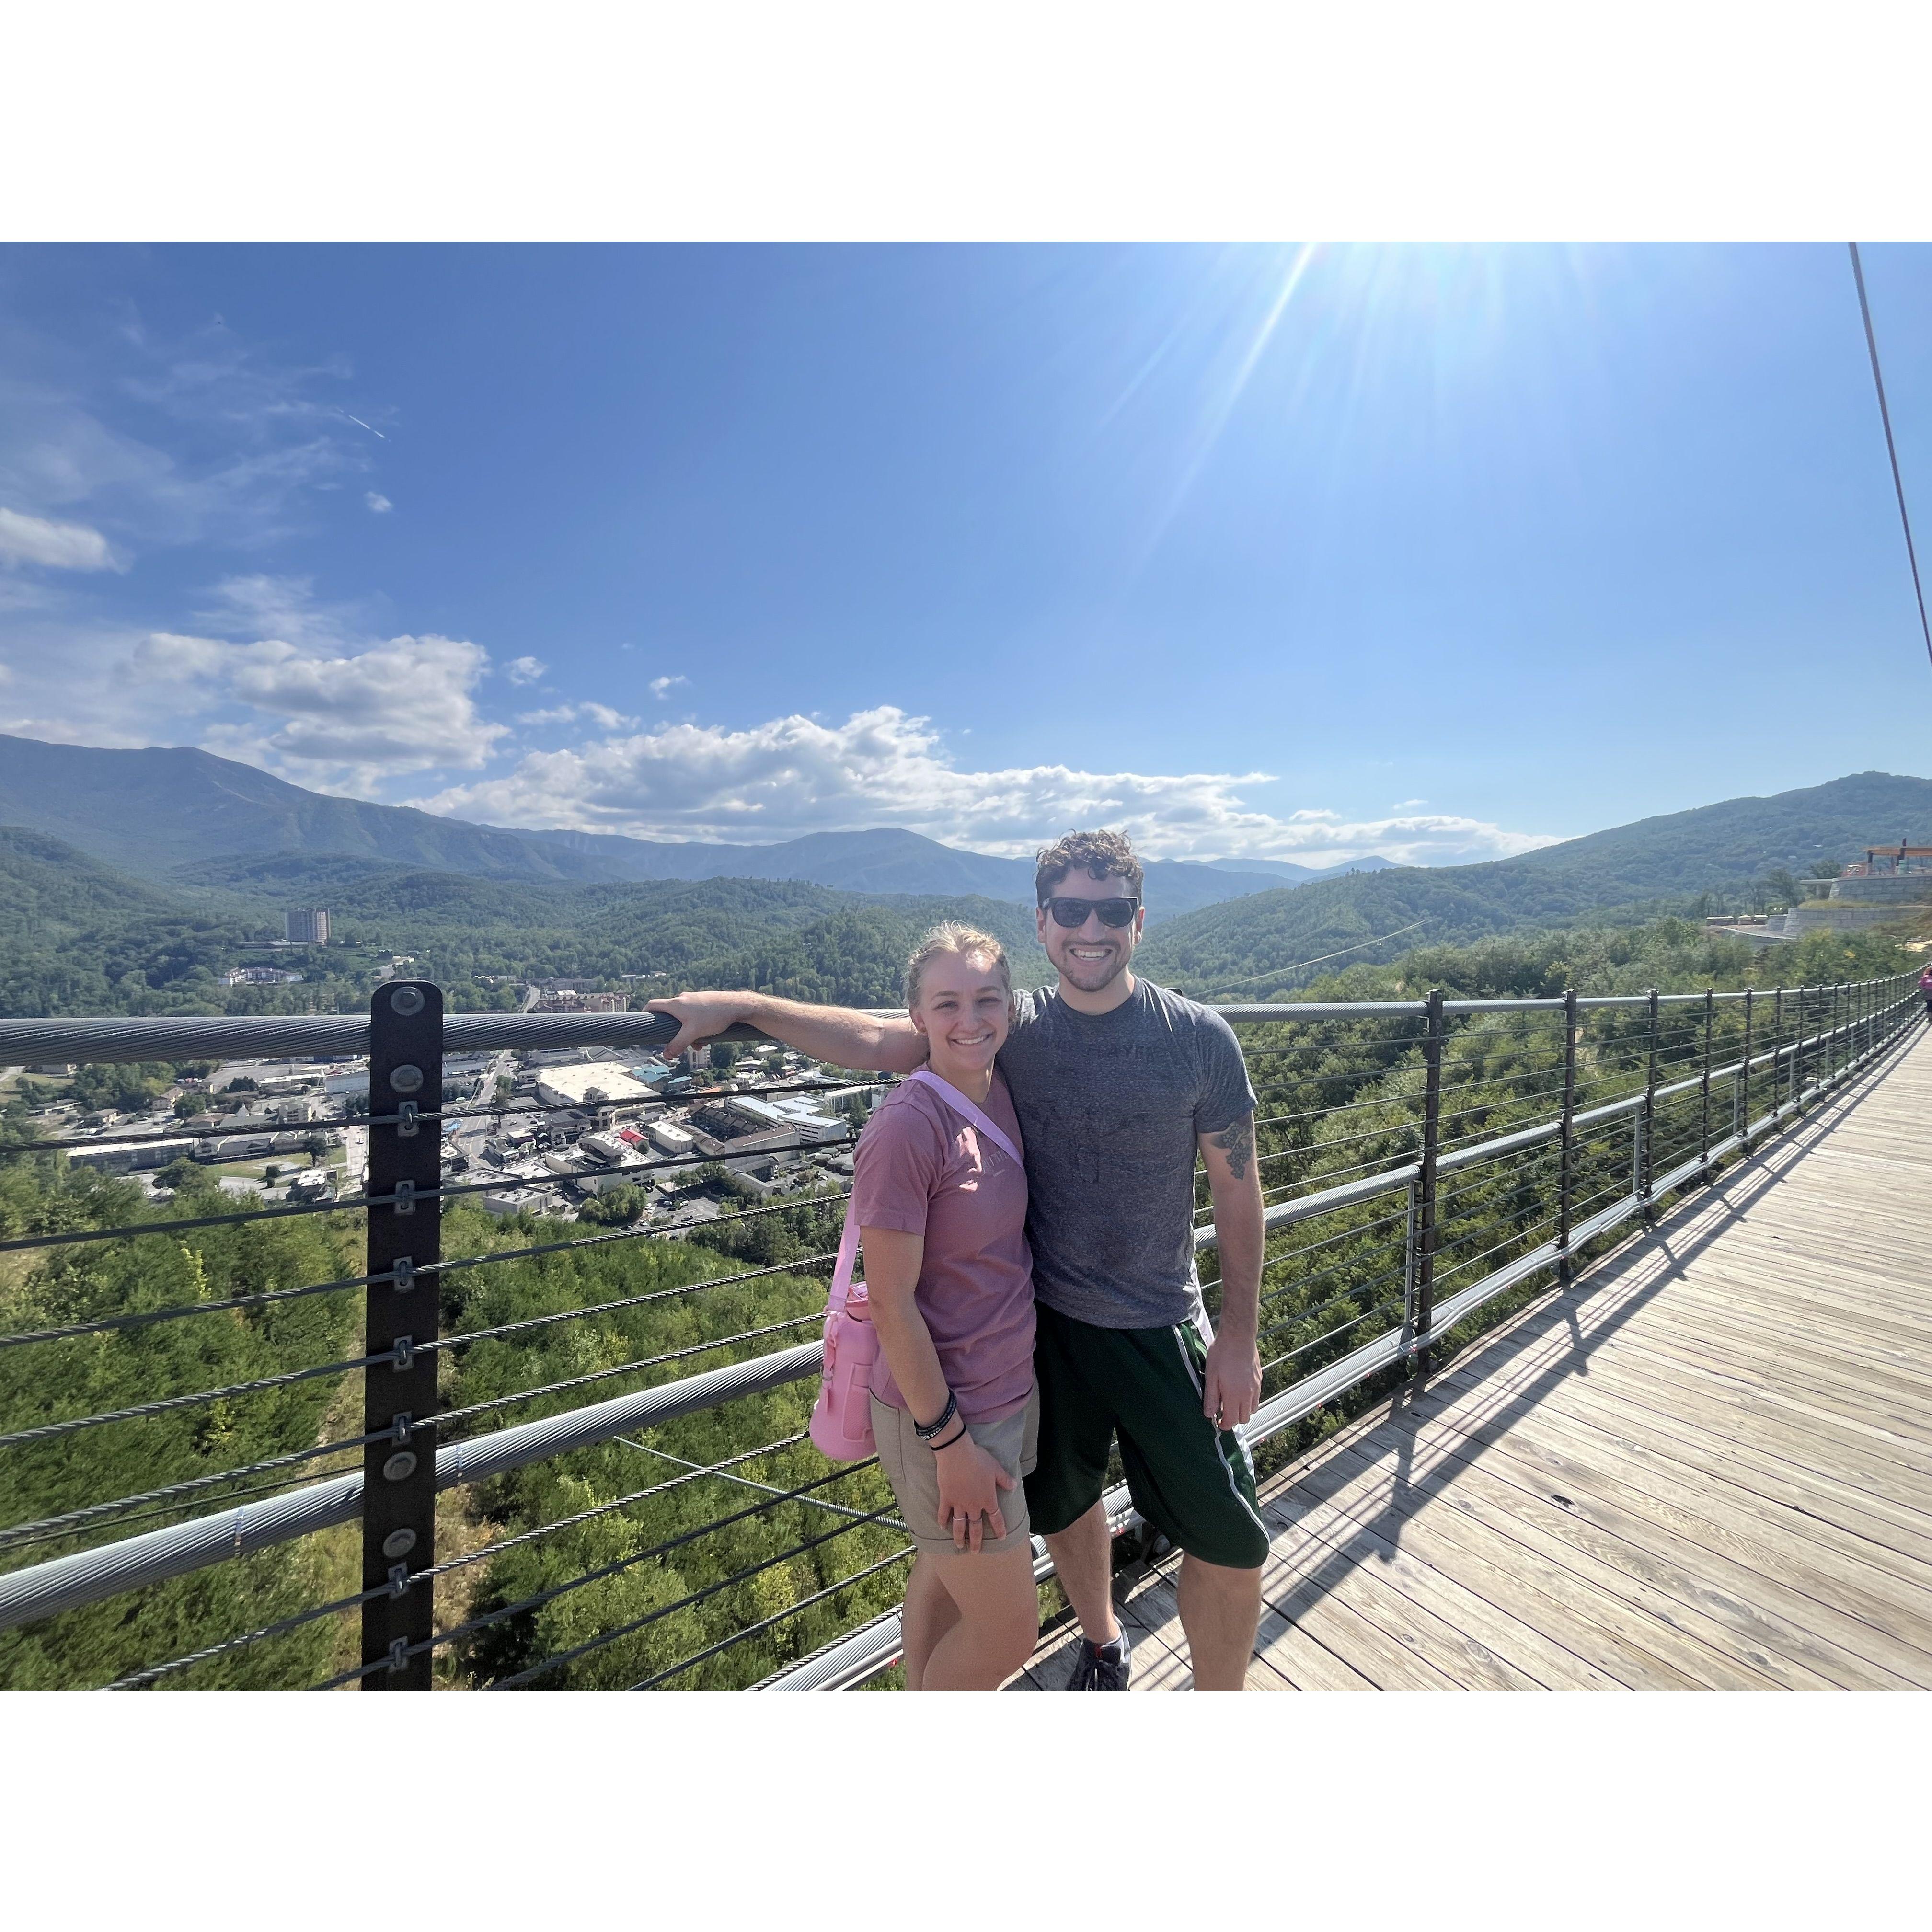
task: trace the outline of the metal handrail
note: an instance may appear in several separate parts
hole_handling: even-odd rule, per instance
[[[1916,1003],[1903,978],[1867,982],[1872,1002],[1854,1018],[1674,1082],[1568,1115],[1568,1130],[1636,1114],[1640,1128],[1659,1102],[1729,1078],[1742,1091],[1750,1072],[1823,1054],[1829,1071],[1736,1132],[1569,1229],[1568,1240],[1545,1242],[1446,1298],[1421,1322],[1396,1328],[1300,1380],[1264,1405],[1247,1430],[1252,1441],[1265,1440],[1382,1370],[1418,1355],[1485,1304],[1650,1208],[1656,1198],[1701,1176],[1896,1045]],[[0,1630],[13,1627],[354,1520],[362,1513],[364,1478],[352,1474],[0,1576]],[[442,1448],[434,1458],[434,1489],[449,1489],[808,1378],[819,1371],[823,1349],[816,1341]],[[0,1054],[96,1060],[192,1058],[212,1052],[260,1051],[271,1027],[280,1052],[327,1051],[371,1028],[368,1018],[327,1016],[300,1020],[0,1021]],[[674,1026],[662,1015],[449,1015],[441,1023],[445,1045],[664,1045]],[[1712,994],[1503,1001],[1272,1003],[1216,1009],[1235,1024],[1292,1024],[1322,1019],[1409,1018],[1519,1012],[1712,1001]],[[1270,1232],[1418,1186],[1423,1163],[1410,1162],[1269,1207],[1264,1222]],[[1562,1118],[1516,1129],[1436,1156],[1434,1171],[1446,1174],[1553,1142],[1567,1131]],[[800,1666],[779,1681],[794,1688],[824,1672]],[[1197,1251],[1216,1245],[1211,1224],[1194,1230]],[[1108,1500],[1116,1514],[1126,1509],[1124,1490]],[[1832,1064],[1840,1045],[1864,1043]]]

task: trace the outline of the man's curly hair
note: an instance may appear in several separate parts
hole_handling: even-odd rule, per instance
[[[1036,902],[1043,906],[1070,872],[1080,868],[1096,882],[1118,876],[1125,880],[1133,897],[1142,896],[1144,872],[1126,837],[1120,832],[1102,830],[1071,832],[1038,852],[1036,881]]]

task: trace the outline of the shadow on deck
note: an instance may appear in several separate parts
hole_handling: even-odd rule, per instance
[[[1421,1395],[1406,1390],[1272,1478],[1261,1494],[1275,1534],[1251,1689],[1932,1688],[1932,1047],[1923,1036],[1706,1192],[1690,1196],[1569,1293],[1551,1293],[1441,1369]],[[1120,1573],[1115,1592],[1133,1636],[1136,1689],[1184,1688],[1190,1682],[1169,1560]],[[1071,1670],[1071,1634],[1049,1631],[1016,1688],[1057,1687]]]

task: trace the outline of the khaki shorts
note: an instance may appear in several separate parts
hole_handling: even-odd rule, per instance
[[[871,1400],[871,1414],[879,1456],[909,1532],[922,1555],[965,1556],[938,1522],[939,1492],[936,1457],[932,1449],[917,1436],[910,1412],[884,1403],[874,1395]],[[970,1435],[1010,1474],[1021,1479],[1032,1472],[1036,1462],[1040,1396],[1036,1384],[1024,1409],[992,1423],[968,1424]],[[1008,1528],[1005,1536],[983,1542],[981,1553],[997,1553],[1028,1542],[1030,1532],[1023,1480],[1011,1491],[1000,1491],[1001,1515]]]

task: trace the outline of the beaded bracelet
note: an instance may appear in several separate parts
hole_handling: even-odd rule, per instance
[[[949,1389],[946,1404],[939,1416],[930,1425],[918,1424],[915,1418],[914,1424],[916,1434],[930,1445],[933,1440],[957,1414],[956,1400]]]

